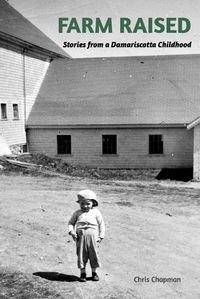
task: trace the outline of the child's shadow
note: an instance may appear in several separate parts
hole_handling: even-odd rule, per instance
[[[69,282],[78,281],[78,277],[74,275],[69,275],[56,272],[36,272],[34,273],[33,274],[33,275],[38,276],[45,279],[53,281],[62,281]]]

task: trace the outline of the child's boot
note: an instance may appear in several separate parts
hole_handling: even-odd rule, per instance
[[[84,273],[81,273],[79,281],[82,282],[86,282],[86,273],[82,272]]]
[[[96,272],[92,272],[92,280],[95,281],[99,281],[99,277]]]

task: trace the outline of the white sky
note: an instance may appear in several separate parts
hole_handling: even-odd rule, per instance
[[[187,43],[192,41],[192,48],[148,48],[144,49],[140,48],[123,49],[117,48],[92,48],[88,49],[84,48],[69,48],[63,49],[73,57],[131,56],[152,55],[189,54],[196,53],[200,54],[200,0],[108,0],[33,0],[29,1],[25,0],[9,0],[8,2],[16,9],[50,38],[59,46],[62,47],[64,41],[71,42],[75,42],[79,41],[87,44],[89,41],[103,43],[115,41],[120,43],[125,42],[144,42],[175,41]],[[127,17],[131,19],[133,25],[137,18],[141,16],[144,20],[149,17],[155,18],[158,17],[185,17],[191,20],[191,30],[187,33],[172,33],[168,34],[162,33],[119,33],[119,21],[120,17]],[[104,20],[111,16],[113,22],[113,33],[101,33],[97,34],[87,33],[58,33],[58,17],[75,17],[79,20],[84,17],[89,17],[95,20],[96,16]]]

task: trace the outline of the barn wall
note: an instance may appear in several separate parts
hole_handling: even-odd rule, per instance
[[[63,160],[69,163],[87,165],[95,167],[115,168],[146,168],[181,167],[192,167],[193,155],[193,137],[192,132],[187,130],[184,128],[164,128],[160,129],[70,129],[28,129],[28,136],[29,150],[33,153],[43,153],[50,156],[57,156],[57,135],[71,135],[72,145],[72,155],[59,155]],[[117,155],[102,155],[102,134],[117,134]],[[164,154],[148,154],[148,146],[149,134],[162,134],[164,143]]]
[[[198,126],[195,126],[193,130],[192,129],[194,136],[194,145],[193,162],[193,179],[198,180],[200,180],[200,125],[196,125]]]
[[[0,132],[6,140],[9,145],[20,144],[25,144],[26,142],[25,125],[24,127],[25,117],[25,109],[26,111],[26,120],[30,112],[42,82],[48,67],[49,63],[42,60],[27,56],[24,56],[20,53],[7,49],[0,47],[0,104],[3,103],[7,104],[7,120],[1,120],[1,110],[0,113]],[[18,104],[19,112],[19,119],[14,121],[13,116],[13,104]],[[24,107],[26,102],[26,108]]]

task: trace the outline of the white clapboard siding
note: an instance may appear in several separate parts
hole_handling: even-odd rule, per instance
[[[33,57],[26,56],[25,59],[25,65],[26,91],[26,118],[27,120],[31,110],[36,98],[43,81],[49,65],[49,62],[33,58]]]
[[[59,155],[63,160],[70,163],[86,165],[95,167],[116,168],[143,168],[178,167],[192,167],[193,159],[193,133],[185,128],[157,128],[152,129],[148,128],[129,129],[64,129],[32,129],[34,128],[28,130],[28,139],[30,147],[29,150],[33,153],[43,153],[52,156],[57,156],[57,135],[71,135],[72,147],[72,155]],[[102,155],[102,134],[117,134],[117,155]],[[164,153],[159,155],[149,155],[148,150],[148,146],[149,134],[162,134],[164,143]]]
[[[193,165],[193,179],[198,180],[199,182],[200,178],[200,125],[196,125],[193,130],[190,131],[193,131],[194,129],[194,147],[193,160],[194,158]]]
[[[2,48],[0,48],[0,103],[7,103],[7,120],[1,120],[1,114],[0,117],[0,134],[2,134],[7,141],[9,145],[20,144],[26,144],[25,123],[25,117],[24,113],[25,107],[25,103],[24,99],[26,96],[26,106],[27,118],[30,112],[48,67],[49,63],[42,60],[33,58],[28,56],[24,58],[22,54],[17,52]],[[19,120],[13,120],[13,104],[18,104],[19,110]]]

